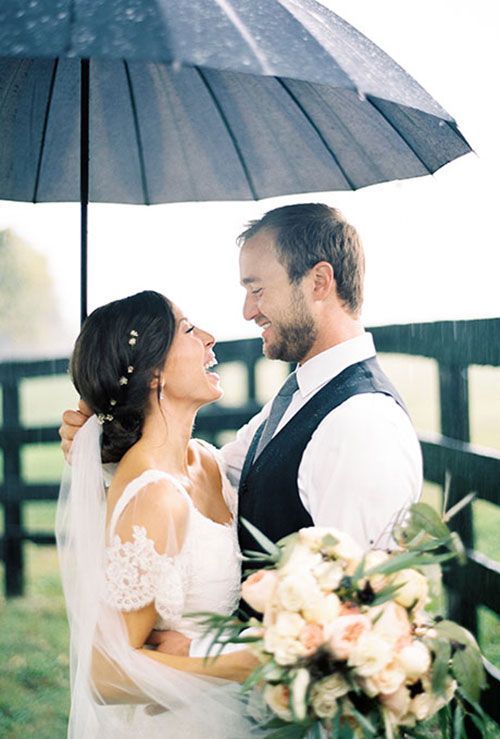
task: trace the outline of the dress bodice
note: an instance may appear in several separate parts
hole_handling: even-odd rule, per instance
[[[106,602],[122,611],[137,610],[154,601],[158,616],[155,629],[175,629],[192,639],[201,635],[203,629],[195,619],[184,614],[207,611],[228,615],[237,607],[240,593],[241,557],[237,539],[237,497],[222,468],[217,451],[213,449],[221,473],[223,497],[233,519],[227,524],[218,523],[205,516],[197,509],[187,491],[175,477],[161,470],[148,469],[126,486],[115,508],[109,527],[109,544],[106,548]],[[143,526],[133,526],[132,541],[123,542],[114,531],[120,515],[131,500],[147,485],[166,478],[174,484],[188,504],[189,512],[186,531],[181,549],[175,557],[159,554]]]

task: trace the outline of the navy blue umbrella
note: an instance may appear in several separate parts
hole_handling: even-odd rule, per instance
[[[86,314],[87,202],[156,203],[187,201],[256,199],[292,193],[355,189],[376,183],[428,174],[471,150],[450,115],[392,59],[344,20],[311,0],[35,0],[4,0],[0,10],[0,199],[40,202],[80,201],[82,205],[82,316]]]

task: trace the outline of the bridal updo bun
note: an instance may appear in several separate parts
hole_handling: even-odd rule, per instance
[[[97,309],[86,319],[76,342],[70,365],[71,376],[77,392],[97,416],[102,424],[102,462],[118,462],[129,448],[140,439],[150,393],[150,387],[155,374],[162,370],[175,333],[175,317],[171,303],[165,296],[153,291],[143,291],[132,296],[112,302]]]

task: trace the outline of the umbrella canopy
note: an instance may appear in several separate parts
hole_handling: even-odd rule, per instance
[[[86,202],[159,203],[180,201],[257,199],[290,193],[355,189],[374,183],[424,175],[471,150],[451,117],[395,62],[348,23],[312,0],[107,0],[4,0],[0,9],[0,199],[83,202],[82,239],[86,236]]]

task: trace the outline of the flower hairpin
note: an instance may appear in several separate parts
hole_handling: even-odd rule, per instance
[[[137,331],[132,329],[129,333],[129,337],[128,341],[129,345],[134,346],[135,346],[137,342],[137,338],[139,335]]]
[[[109,414],[100,413],[97,416],[98,423],[102,425],[106,422],[108,421],[109,422],[114,420],[114,419],[113,415]]]

